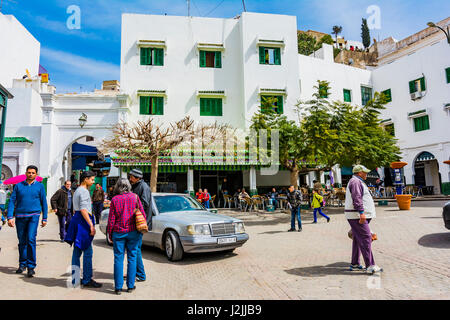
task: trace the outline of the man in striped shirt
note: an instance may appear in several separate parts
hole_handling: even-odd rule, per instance
[[[16,271],[17,274],[22,274],[28,267],[27,277],[31,277],[35,274],[36,260],[36,238],[40,215],[43,214],[41,226],[46,227],[48,210],[44,185],[36,181],[38,170],[37,166],[29,166],[26,170],[26,181],[20,182],[15,186],[9,202],[8,211],[8,226],[13,227],[16,225],[17,234],[19,242],[19,267]],[[14,219],[14,212],[15,214],[15,222]]]

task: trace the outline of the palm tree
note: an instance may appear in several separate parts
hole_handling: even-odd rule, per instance
[[[336,35],[335,36],[336,42],[336,48],[338,48],[338,43],[337,39],[338,35],[342,32],[343,28],[342,26],[338,26],[337,25],[333,26],[333,28],[332,34]]]

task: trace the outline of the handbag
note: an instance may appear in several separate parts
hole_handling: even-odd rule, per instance
[[[371,233],[372,238],[372,242],[378,240],[377,234],[375,233]],[[349,230],[348,233],[348,237],[351,239],[353,239],[353,234],[352,230]]]
[[[138,232],[143,233],[143,234],[149,232],[147,222],[143,214],[138,207],[138,196],[136,196],[137,204],[136,202],[136,207],[134,211],[135,215],[136,223],[136,228]]]

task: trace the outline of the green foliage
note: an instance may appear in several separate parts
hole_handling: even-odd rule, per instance
[[[336,35],[335,36],[336,42],[336,49],[338,46],[337,41],[338,35],[342,32],[343,28],[344,27],[340,26],[334,25],[336,26],[333,26],[332,30],[332,34]]]
[[[313,37],[307,34],[302,32],[298,32],[298,53],[301,54],[309,56],[310,55],[321,48],[323,43],[331,45],[335,44],[331,36],[330,35],[326,35],[324,36],[318,41]]]
[[[371,42],[370,31],[367,23],[367,19],[364,19],[363,17],[361,27],[362,31],[361,35],[363,44],[366,49],[369,47],[370,47]]]
[[[335,44],[334,43],[334,41],[331,36],[332,35],[326,35],[322,37],[319,42],[319,48],[323,46],[321,45],[324,43],[331,45]]]

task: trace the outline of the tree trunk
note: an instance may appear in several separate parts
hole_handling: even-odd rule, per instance
[[[293,185],[295,189],[298,189],[298,183],[299,171],[298,166],[296,166],[290,170],[290,185]]]
[[[158,169],[159,166],[158,161],[158,156],[151,158],[151,173],[150,186],[152,194],[157,192]]]

